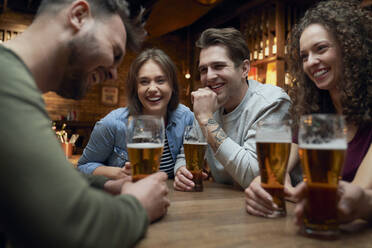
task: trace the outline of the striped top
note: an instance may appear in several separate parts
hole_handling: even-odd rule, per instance
[[[168,178],[173,180],[174,176],[174,168],[175,164],[172,158],[171,152],[170,151],[167,137],[165,136],[163,153],[161,158],[160,165],[160,171],[162,171],[168,174]]]

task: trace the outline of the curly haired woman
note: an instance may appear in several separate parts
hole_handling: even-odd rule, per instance
[[[329,0],[318,4],[313,8],[308,10],[305,15],[293,29],[289,43],[289,54],[288,59],[289,71],[293,79],[294,85],[290,92],[293,103],[291,113],[296,127],[301,115],[313,113],[333,113],[344,115],[346,121],[348,146],[346,158],[342,175],[342,179],[365,188],[372,188],[372,150],[371,146],[372,136],[372,81],[371,77],[372,67],[372,17],[368,11],[364,10],[359,6],[360,1],[350,0],[341,1],[335,0]],[[275,208],[270,196],[260,187],[259,180],[255,180],[246,191],[246,205],[248,213],[263,216],[269,215]],[[298,156],[296,152],[289,163],[289,170],[298,160]],[[292,150],[296,151],[298,146],[294,145]]]

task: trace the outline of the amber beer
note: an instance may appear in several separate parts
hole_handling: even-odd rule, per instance
[[[291,145],[290,140],[285,141],[260,141],[256,141],[256,146],[258,158],[260,169],[261,181],[261,185],[273,198],[274,203],[278,206],[279,210],[275,211],[272,215],[267,217],[277,217],[286,215],[286,208],[284,196],[284,186],[285,174],[289,157]]]
[[[203,191],[203,182],[202,173],[204,162],[204,157],[207,145],[207,143],[200,143],[186,142],[188,143],[184,143],[184,149],[186,160],[186,168],[192,173],[193,177],[193,181],[195,185],[194,190],[195,191]]]
[[[299,152],[304,175],[304,181],[307,182],[308,187],[307,204],[305,207],[304,228],[305,233],[313,235],[323,235],[331,236],[338,233],[337,205],[338,201],[337,188],[344,161],[346,146],[345,141],[338,142],[336,140],[331,143],[318,145],[314,144],[308,145],[300,145],[300,148]]]
[[[132,165],[132,181],[135,182],[146,177],[147,176],[158,171],[159,170],[160,162],[163,150],[163,145],[155,143],[134,143],[127,145],[129,157]]]

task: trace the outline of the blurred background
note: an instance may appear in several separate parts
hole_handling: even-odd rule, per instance
[[[251,71],[249,77],[264,83],[277,85],[286,89],[291,86],[286,77],[285,68],[286,40],[294,25],[309,7],[319,1],[315,0],[158,0],[129,0],[131,12],[134,16],[139,10],[141,6],[145,8],[145,13],[144,17],[148,34],[144,47],[156,47],[164,50],[173,60],[179,69],[180,89],[180,97],[183,104],[190,106],[190,92],[198,88],[200,84],[196,69],[197,68],[198,52],[195,48],[195,42],[202,31],[210,27],[234,27],[240,30],[244,35],[251,52]],[[108,81],[101,85],[95,85],[84,99],[77,101],[64,99],[53,93],[48,93],[43,95],[50,118],[54,121],[58,130],[64,122],[69,133],[78,133],[80,137],[77,146],[78,152],[85,146],[95,122],[114,109],[126,105],[125,87],[125,78],[131,62],[137,54],[129,52],[125,57],[124,61],[119,70],[118,80]],[[13,38],[24,31],[32,21],[41,0],[0,0],[0,43]],[[364,0],[362,4],[370,7],[372,0]]]

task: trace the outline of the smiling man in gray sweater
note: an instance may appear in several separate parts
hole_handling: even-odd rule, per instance
[[[265,119],[281,119],[286,118],[290,104],[290,100],[288,96],[281,88],[270,85],[265,85],[253,80],[246,80],[250,69],[249,56],[249,50],[241,33],[233,28],[216,29],[212,28],[204,31],[196,44],[201,50],[199,60],[199,70],[201,82],[204,87],[192,92],[193,109],[196,120],[200,126],[206,127],[208,143],[208,148],[206,156],[213,177],[218,183],[232,184],[236,183],[245,189],[259,173],[255,141],[255,135],[258,122]],[[183,166],[177,164],[175,169],[176,175],[174,186],[176,190],[191,191],[195,185],[191,180],[192,174]]]

